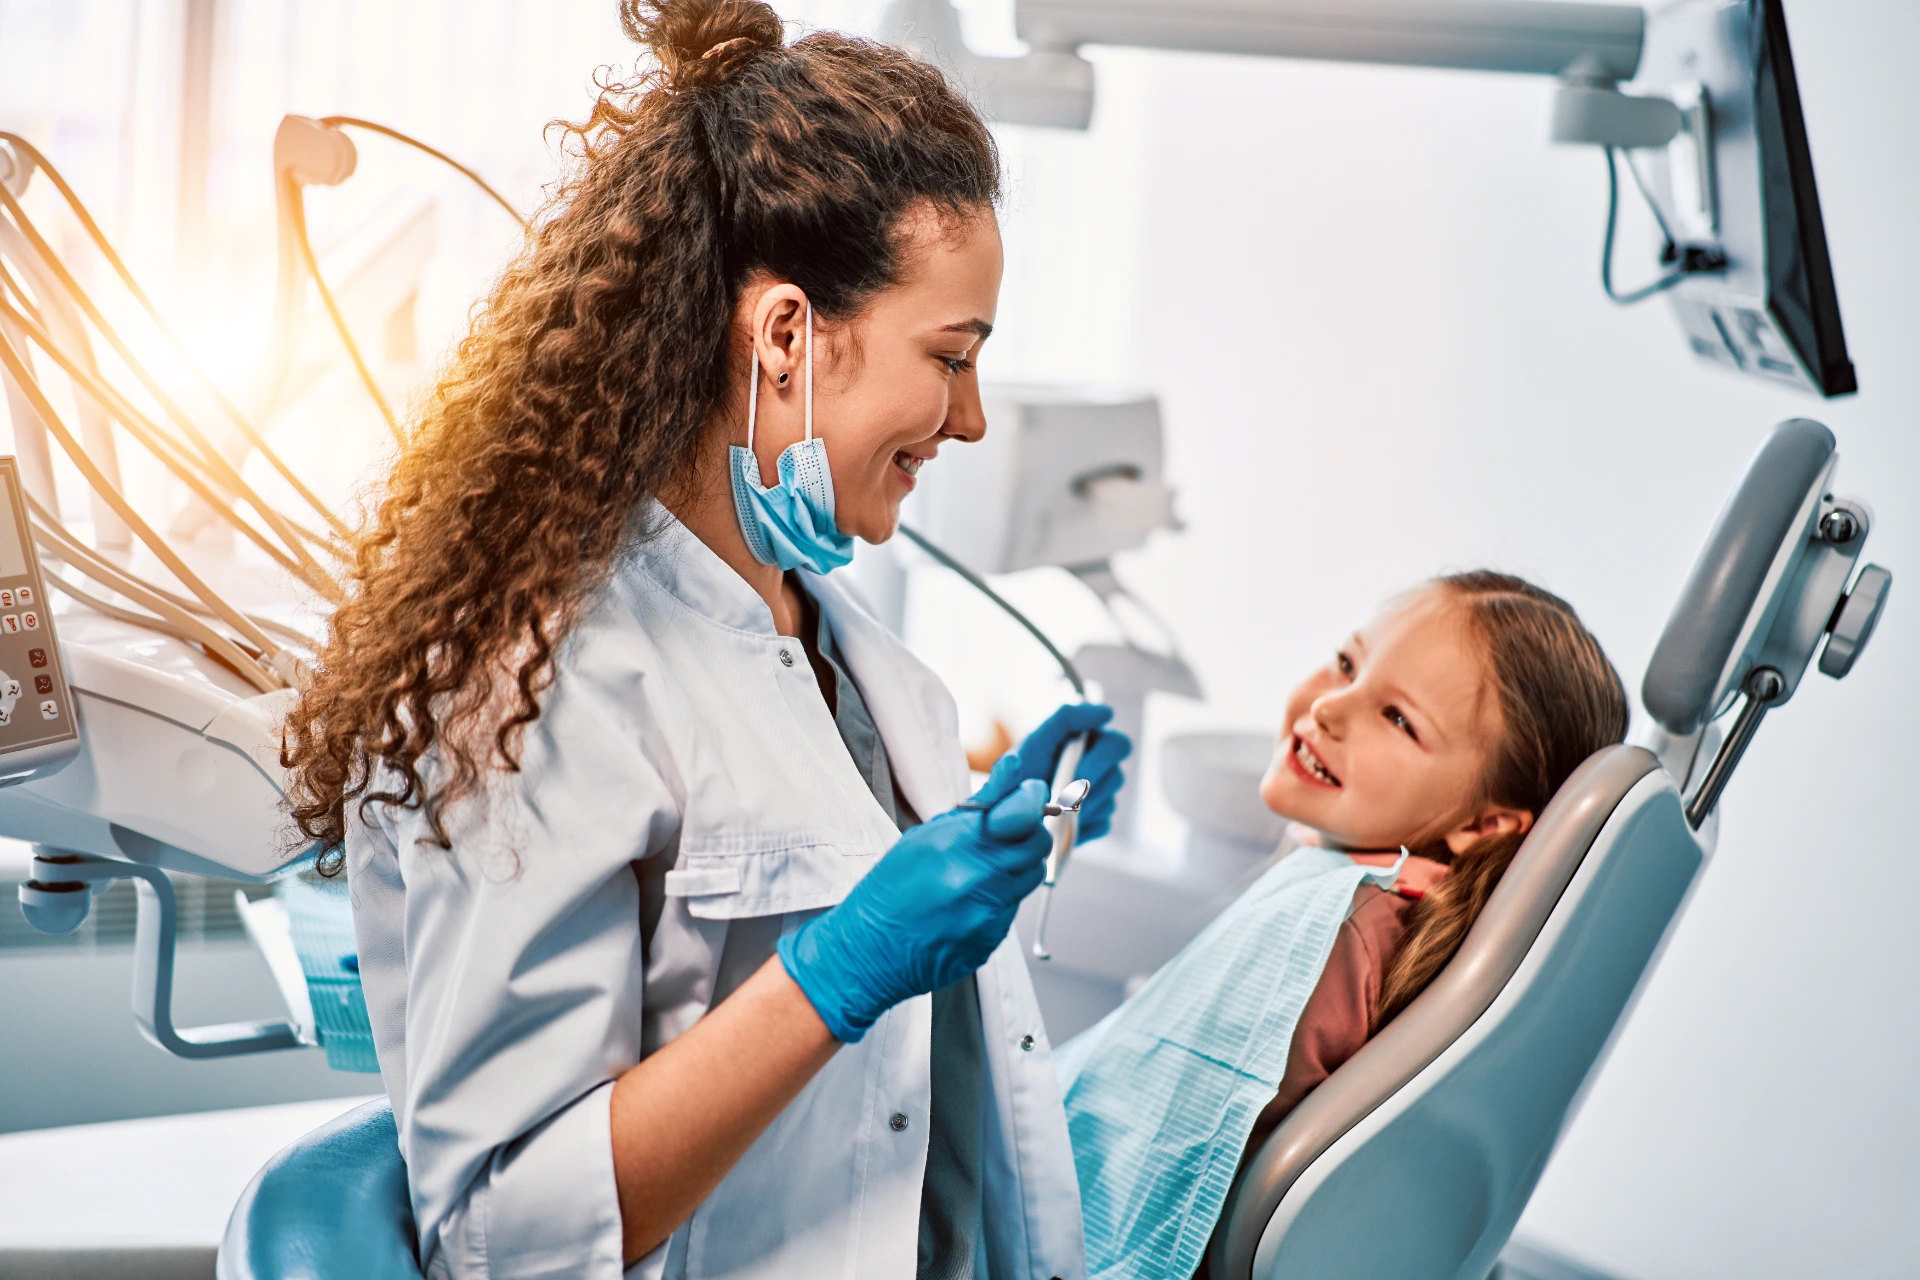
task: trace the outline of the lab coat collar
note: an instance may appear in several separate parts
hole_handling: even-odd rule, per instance
[[[964,799],[969,787],[964,756],[958,748],[958,712],[943,684],[865,607],[849,584],[803,569],[798,579],[820,605],[888,751],[891,769],[903,795],[922,819],[944,811]],[[642,538],[629,564],[696,613],[730,628],[771,638],[778,636],[767,604],[730,566],[660,503],[650,502]]]
[[[629,558],[631,568],[642,573],[697,614],[734,629],[770,637],[776,635],[772,615],[765,602],[742,577],[657,500],[650,501],[644,516],[642,539]]]

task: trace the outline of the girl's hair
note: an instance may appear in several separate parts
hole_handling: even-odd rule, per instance
[[[1431,585],[1456,599],[1485,645],[1489,678],[1497,694],[1503,731],[1488,763],[1482,799],[1538,815],[1574,770],[1597,750],[1624,740],[1630,710],[1622,682],[1598,643],[1564,600],[1519,578],[1485,570],[1444,576]],[[1408,930],[1384,980],[1374,1025],[1388,1022],[1430,982],[1454,954],[1523,842],[1523,835],[1495,836],[1455,855],[1444,847],[1418,851],[1452,863],[1449,870],[1412,909]]]
[[[618,555],[641,536],[646,499],[692,484],[705,425],[728,400],[732,314],[749,280],[762,275],[799,284],[822,320],[845,322],[910,269],[912,215],[926,210],[947,230],[996,203],[1000,181],[996,144],[978,115],[935,69],[885,45],[825,32],[786,45],[780,17],[757,0],[621,0],[621,23],[657,66],[624,82],[608,78],[587,121],[558,126],[577,161],[484,304],[420,414],[368,525],[357,537],[348,593],[284,732],[294,822],[338,866],[351,801],[422,808],[442,846],[445,806],[476,787],[483,769],[517,769],[519,733],[539,716],[556,648]],[[420,768],[430,750],[438,758],[430,788]]]

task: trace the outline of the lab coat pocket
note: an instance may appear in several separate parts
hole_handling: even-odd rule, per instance
[[[742,919],[825,908],[837,904],[887,849],[872,841],[850,846],[803,835],[783,837],[770,833],[751,837],[708,838],[696,844],[684,841],[675,868],[666,874],[663,887],[666,895],[685,899],[689,914],[700,919]]]

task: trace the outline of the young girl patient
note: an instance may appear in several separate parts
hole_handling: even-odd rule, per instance
[[[1237,1167],[1295,1105],[1413,999],[1452,957],[1543,807],[1582,760],[1625,736],[1629,706],[1618,675],[1570,605],[1521,579],[1485,571],[1444,577],[1396,599],[1295,690],[1261,794],[1267,806],[1309,833],[1119,1010],[1060,1050],[1058,1062],[1082,1195],[1090,1275],[1101,1278],[1194,1276]]]

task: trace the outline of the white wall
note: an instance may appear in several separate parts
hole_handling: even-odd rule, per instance
[[[1842,442],[1841,490],[1876,507],[1870,555],[1903,576],[1920,571],[1919,339],[1920,246],[1911,212],[1920,201],[1920,92],[1905,53],[1920,44],[1920,8],[1902,0],[1800,0],[1789,16],[1860,395],[1826,404],[1699,366],[1658,303],[1623,312],[1602,299],[1596,277],[1606,184],[1599,154],[1544,144],[1545,85],[1488,76],[1129,53],[1123,83],[1145,161],[1103,195],[1145,211],[1130,291],[1139,305],[1123,369],[1164,396],[1170,464],[1191,527],[1130,559],[1123,571],[1174,618],[1213,696],[1205,707],[1161,707],[1155,732],[1193,722],[1272,726],[1288,687],[1385,594],[1433,571],[1488,562],[1533,576],[1578,604],[1633,685],[1720,499],[1770,424],[1802,414],[1829,423]],[[1913,1275],[1920,1111],[1910,1071],[1920,1052],[1910,984],[1920,953],[1910,919],[1913,837],[1905,805],[1920,698],[1909,609],[1900,590],[1859,670],[1843,685],[1815,677],[1764,732],[1726,796],[1720,851],[1639,1009],[1543,1182],[1522,1230],[1626,1277]],[[1045,310],[1035,330],[1113,331],[1102,305],[1015,273],[1007,303]],[[1069,192],[1036,180],[1008,210],[1011,236],[1052,201],[1090,201],[1083,174]],[[1647,241],[1630,223],[1621,277]],[[1078,353],[1087,370],[1113,367],[1104,347]]]

